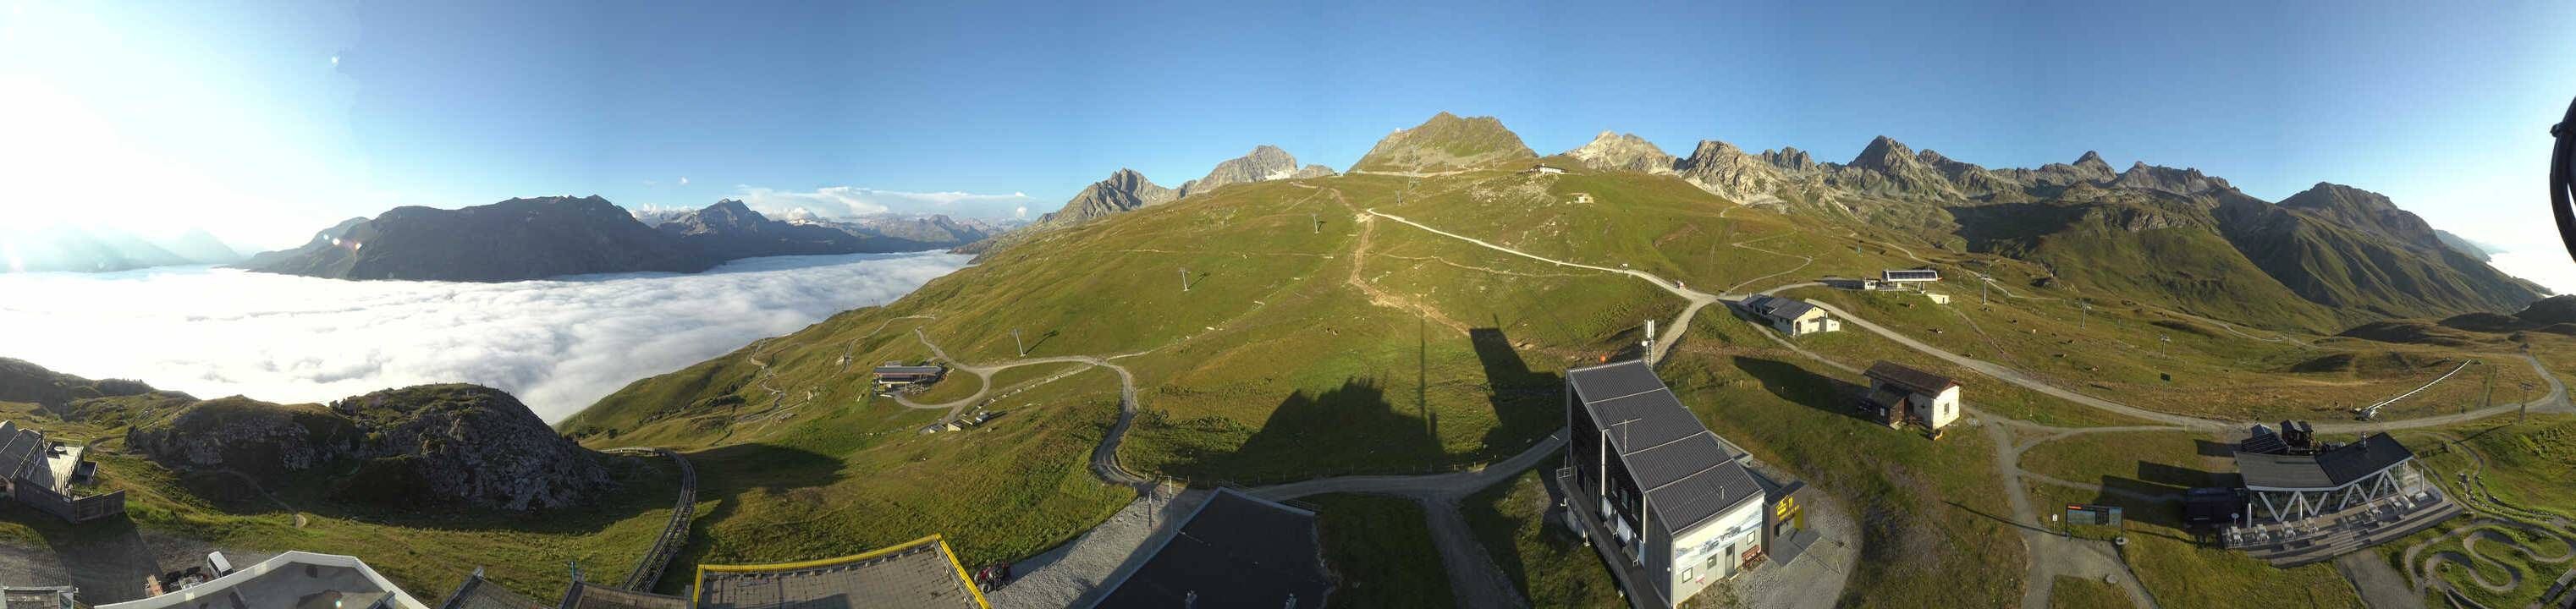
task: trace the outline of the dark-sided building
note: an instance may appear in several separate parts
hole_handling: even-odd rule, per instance
[[[1568,501],[1577,519],[1599,534],[1593,543],[1611,563],[1623,569],[1621,580],[1632,600],[1643,606],[1673,607],[1715,582],[1734,576],[1764,552],[1766,515],[1771,511],[1762,485],[1734,451],[1690,413],[1648,366],[1638,360],[1568,370],[1567,394],[1570,435],[1566,456]]]

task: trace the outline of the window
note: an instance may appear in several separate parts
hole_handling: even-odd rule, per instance
[[[1682,579],[1686,581],[1697,580],[1695,569],[1689,568],[1684,568],[1682,575]]]
[[[1705,562],[1704,567],[1712,571],[1719,569],[1719,559],[1726,554],[1720,553],[1711,553]]]

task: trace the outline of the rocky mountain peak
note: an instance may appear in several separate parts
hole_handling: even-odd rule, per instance
[[[1650,142],[1632,134],[1619,134],[1605,129],[1590,142],[1566,153],[1588,166],[1600,169],[1634,171],[1653,173],[1671,173],[1676,159]]]
[[[1706,191],[1733,199],[1741,203],[1762,203],[1778,200],[1777,192],[1790,182],[1780,165],[1785,157],[1795,156],[1796,161],[1812,165],[1801,152],[1791,149],[1784,153],[1766,151],[1762,156],[1749,155],[1733,145],[1718,140],[1703,140],[1695,148],[1690,157],[1675,161],[1672,165],[1675,173]]]
[[[1178,192],[1155,184],[1138,171],[1122,167],[1105,179],[1088,186],[1069,201],[1059,211],[1046,214],[1040,218],[1039,223],[1064,223],[1077,222],[1178,199]]]
[[[1183,183],[1176,193],[1177,198],[1208,192],[1227,185],[1290,178],[1299,172],[1298,161],[1286,151],[1271,145],[1260,145],[1244,156],[1218,163],[1204,178]]]
[[[1418,126],[1394,132],[1380,141],[1351,168],[1355,171],[1399,172],[1434,172],[1491,166],[1508,162],[1532,160],[1537,157],[1518,136],[1493,117],[1460,117],[1443,111]]]
[[[1792,147],[1784,147],[1775,151],[1771,150],[1764,151],[1760,156],[1764,161],[1780,169],[1795,172],[1811,171],[1817,168],[1817,164],[1808,152]]]
[[[1875,138],[1846,166],[1881,171],[1894,171],[1915,165],[1915,153],[1903,144],[1887,136],[1882,135]]]
[[[2094,171],[2106,176],[2111,175],[2113,171],[2110,165],[2095,151],[2087,150],[2072,165],[2077,168]]]

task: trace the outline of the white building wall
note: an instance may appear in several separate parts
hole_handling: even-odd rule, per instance
[[[1946,389],[1934,398],[1931,411],[1930,426],[1935,429],[1940,429],[1954,421],[1960,416],[1960,399],[1961,389],[1955,385]]]
[[[1673,544],[1669,585],[1673,601],[1677,606],[1712,584],[1742,572],[1740,558],[1745,551],[1760,545],[1763,501],[1757,499],[1745,501],[1694,529],[1683,533],[1677,543]]]

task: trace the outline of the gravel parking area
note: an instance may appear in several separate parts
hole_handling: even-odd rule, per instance
[[[1857,561],[1859,549],[1856,525],[1840,501],[1816,489],[1797,495],[1804,500],[1807,526],[1822,536],[1790,564],[1768,563],[1743,574],[1734,584],[1735,598],[1732,606],[1772,608],[1829,609],[1835,606]]]

